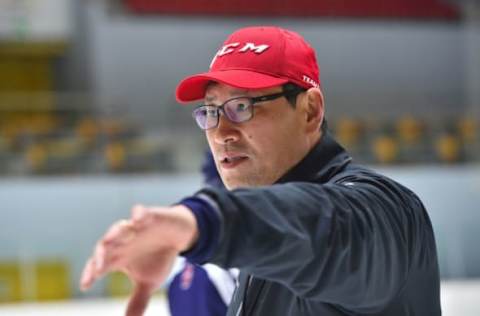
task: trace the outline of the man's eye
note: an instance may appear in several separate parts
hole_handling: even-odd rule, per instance
[[[212,117],[213,117],[217,116],[217,112],[218,113],[216,109],[206,109],[205,111],[205,115]]]
[[[238,103],[236,106],[236,111],[239,112],[246,111],[248,108],[248,104],[246,103]]]

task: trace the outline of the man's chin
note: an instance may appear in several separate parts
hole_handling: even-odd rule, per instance
[[[232,190],[241,188],[252,187],[252,185],[248,185],[248,184],[241,181],[237,181],[227,180],[228,181],[223,181],[223,182],[225,186],[228,190]]]
[[[248,188],[257,187],[263,185],[264,185],[261,180],[256,177],[250,177],[243,175],[239,176],[235,176],[230,174],[231,175],[226,175],[222,176],[222,180],[225,186],[228,190],[232,190],[242,188]]]

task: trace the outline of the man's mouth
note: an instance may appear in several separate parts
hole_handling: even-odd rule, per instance
[[[222,157],[222,159],[220,161],[222,168],[227,169],[233,168],[244,162],[244,161],[248,159],[248,157],[244,155],[229,155]]]

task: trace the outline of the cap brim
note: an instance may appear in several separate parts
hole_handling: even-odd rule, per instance
[[[203,73],[191,76],[186,78],[179,83],[176,90],[176,98],[178,102],[183,103],[199,100],[204,98],[207,85],[212,81],[243,89],[263,89],[281,85],[287,83],[287,79],[280,78],[252,71],[244,70],[226,70],[220,71]]]

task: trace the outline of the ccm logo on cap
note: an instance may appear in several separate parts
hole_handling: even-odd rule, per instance
[[[265,44],[257,45],[248,42],[246,43],[241,47],[240,48],[241,43],[235,42],[237,43],[230,43],[223,46],[215,55],[210,65],[210,69],[211,68],[217,57],[221,57],[225,55],[230,54],[236,51],[243,53],[250,51],[251,51],[257,54],[261,54],[262,53],[270,47],[270,46]]]

